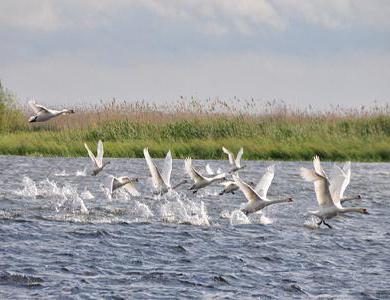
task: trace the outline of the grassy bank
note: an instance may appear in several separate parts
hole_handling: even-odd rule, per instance
[[[252,100],[244,101],[235,98],[230,101],[213,100],[199,101],[195,99],[181,99],[173,105],[154,105],[143,102],[130,103],[114,101],[89,107],[81,106],[75,108],[76,114],[57,118],[45,123],[27,123],[31,110],[25,105],[16,105],[15,96],[0,85],[0,154],[7,155],[80,156],[87,156],[83,145],[85,141],[92,146],[101,138],[105,144],[105,155],[113,157],[143,157],[143,149],[146,145],[154,156],[163,157],[170,148],[175,158],[183,158],[187,156],[205,159],[226,159],[220,148],[224,146],[236,151],[243,145],[245,159],[309,160],[317,153],[324,159],[333,160],[374,161],[390,161],[390,110],[388,106],[349,110],[335,108],[328,111],[294,110],[281,103],[258,103]]]
[[[269,116],[237,116],[211,115],[196,119],[169,118],[165,121],[153,121],[153,118],[146,120],[108,120],[89,125],[89,128],[75,126],[76,122],[72,117],[64,117],[56,122],[67,122],[59,127],[55,124],[36,125],[2,133],[0,139],[0,154],[59,156],[86,156],[83,142],[88,142],[92,146],[100,139],[104,140],[106,156],[119,157],[143,157],[142,148],[148,146],[153,155],[163,157],[169,148],[177,159],[188,156],[215,159],[226,158],[221,149],[222,145],[237,151],[242,145],[245,149],[244,156],[247,159],[310,160],[315,153],[328,160],[390,161],[390,116],[384,116],[327,118],[322,116],[312,117],[281,117],[273,118]]]

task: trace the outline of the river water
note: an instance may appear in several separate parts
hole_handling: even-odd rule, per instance
[[[344,204],[344,206],[361,206],[368,209],[369,215],[351,214],[329,220],[333,228],[307,226],[314,222],[305,213],[317,207],[312,183],[304,182],[299,175],[300,166],[313,167],[309,162],[276,162],[275,179],[269,191],[269,198],[292,196],[294,202],[270,206],[261,213],[246,216],[238,209],[246,202],[243,194],[239,191],[232,195],[219,196],[220,186],[216,184],[193,195],[184,185],[175,193],[161,197],[152,196],[145,160],[139,159],[113,159],[105,171],[96,177],[90,176],[90,160],[86,158],[45,158],[0,156],[0,298],[159,298],[287,298],[390,299],[390,164],[378,163],[353,163],[351,183],[346,192],[347,196],[361,194],[363,199]],[[105,188],[109,179],[108,174],[119,176],[141,177],[137,187],[143,196],[135,198],[123,191],[118,191],[111,197]],[[258,181],[271,162],[246,161],[247,168],[241,171],[240,176],[247,181]],[[183,160],[173,160],[172,181],[174,185],[185,177]],[[194,164],[202,173],[207,162],[215,169],[228,167],[226,161],[195,161]],[[333,164],[324,162],[324,169],[331,169]]]

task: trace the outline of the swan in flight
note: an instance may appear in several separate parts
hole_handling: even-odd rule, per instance
[[[149,153],[148,148],[144,148],[143,153],[144,151],[144,156],[151,174],[154,191],[154,194],[159,195],[165,194],[171,189],[175,189],[181,185],[187,183],[187,180],[183,180],[177,184],[175,186],[171,187],[170,179],[172,170],[172,157],[170,149],[166,156],[164,162],[164,166],[161,172],[152,159]]]
[[[205,187],[215,182],[222,181],[226,180],[226,176],[225,173],[222,173],[212,177],[208,177],[202,176],[197,170],[196,171],[192,165],[192,159],[188,157],[185,161],[185,169],[187,173],[191,178],[194,182],[194,184],[188,189],[193,191],[193,193],[195,193],[200,189]]]
[[[136,188],[134,183],[138,182],[138,178],[129,178],[128,176],[116,177],[112,176],[112,178],[110,186],[110,190],[111,194],[116,190],[122,187],[133,196],[137,197],[141,195],[139,192]]]
[[[42,122],[47,121],[55,117],[59,116],[63,114],[73,114],[75,110],[62,109],[64,110],[57,110],[49,109],[42,105],[38,104],[34,101],[29,101],[28,103],[34,112],[35,114],[29,118],[29,123],[36,122]]]
[[[364,214],[368,214],[367,209],[363,208],[353,207],[343,208],[340,202],[340,198],[333,199],[330,189],[330,183],[328,178],[321,166],[319,157],[315,156],[313,160],[314,170],[310,170],[305,168],[301,168],[301,175],[306,181],[313,182],[317,200],[319,205],[319,210],[315,211],[309,211],[309,214],[313,215],[319,218],[320,222],[316,225],[321,225],[322,223],[330,228],[333,228],[325,222],[326,219],[330,219],[340,214],[351,212],[356,212]]]
[[[270,165],[272,166],[267,167],[266,173],[263,175],[259,182],[256,186],[254,190],[263,198],[265,199],[267,195],[268,190],[271,184],[274,177],[274,165]],[[218,194],[221,195],[229,193],[230,193],[234,194],[239,188],[235,181],[233,181],[229,180],[221,183],[225,188]],[[249,182],[250,186],[254,186],[254,182]]]
[[[104,152],[103,148],[103,144],[101,140],[98,141],[97,152],[97,154],[96,158],[85,142],[84,145],[92,161],[94,166],[94,171],[93,169],[92,175],[96,176],[97,174],[101,172],[106,165],[111,163],[109,161],[105,162],[103,162],[103,156]]]
[[[212,169],[208,163],[207,162],[205,169],[208,175],[212,176],[213,175],[221,174],[222,172],[222,171],[219,167],[216,172]]]
[[[352,200],[361,199],[361,195],[354,196],[350,197],[344,197],[344,193],[346,189],[350,182],[351,174],[351,162],[349,161],[344,164],[343,168],[338,167],[340,166],[335,165],[334,172],[333,176],[331,176],[330,181],[330,190],[332,197],[333,201],[339,201],[342,203],[345,201]]]
[[[227,154],[228,155],[229,163],[232,167],[232,169],[228,172],[230,173],[235,172],[241,169],[246,167],[245,165],[241,166],[241,158],[243,154],[243,150],[242,146],[237,154],[236,158],[235,158],[233,153],[224,147],[222,147],[223,152]]]
[[[293,202],[292,198],[288,198],[271,200],[267,199],[266,194],[274,176],[267,175],[268,171],[262,178],[254,190],[250,185],[249,185],[242,180],[237,174],[233,174],[233,178],[235,182],[240,189],[243,193],[248,202],[247,204],[241,211],[247,215],[258,211],[270,205],[280,203],[289,202]]]

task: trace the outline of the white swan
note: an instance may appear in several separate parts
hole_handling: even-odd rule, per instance
[[[352,200],[361,199],[361,195],[354,196],[350,197],[344,197],[344,193],[346,189],[350,182],[351,174],[351,162],[347,161],[342,168],[336,165],[335,166],[333,174],[330,179],[330,190],[332,197],[333,201],[339,201],[342,203],[345,201]]]
[[[138,178],[129,178],[128,176],[116,177],[112,176],[112,178],[110,186],[110,190],[111,194],[116,190],[122,187],[133,196],[137,197],[141,195],[139,191],[136,188],[134,182],[138,182]]]
[[[172,160],[171,151],[169,150],[165,158],[162,173],[153,161],[149,153],[148,148],[144,148],[143,153],[144,151],[144,156],[151,174],[154,191],[154,195],[155,194],[161,195],[167,193],[171,189],[175,189],[181,185],[188,182],[187,180],[183,180],[174,186],[172,188],[170,181],[171,174],[172,170]]]
[[[271,200],[267,199],[266,196],[270,184],[270,182],[268,186],[269,179],[263,181],[264,175],[257,186],[254,190],[251,186],[246,183],[237,175],[233,173],[233,178],[235,182],[243,193],[248,201],[247,205],[241,210],[241,211],[247,215],[250,213],[253,213],[262,209],[267,206],[274,204],[288,202],[293,202],[292,198],[288,198]],[[258,187],[259,189],[257,192]]]
[[[321,225],[322,223],[330,228],[333,228],[324,220],[332,218],[340,214],[351,212],[356,212],[364,214],[368,214],[368,210],[364,208],[352,207],[345,208],[341,206],[340,199],[333,199],[329,188],[330,184],[327,176],[321,166],[319,157],[315,156],[313,160],[314,170],[310,170],[305,168],[301,168],[301,176],[307,181],[314,182],[314,186],[317,200],[319,205],[319,210],[315,211],[309,211],[309,214],[313,215],[317,217],[321,220],[317,225]]]
[[[262,177],[259,182],[256,186],[254,190],[263,198],[265,199],[267,195],[268,190],[271,184],[274,177],[274,165],[272,165],[268,167],[266,172]],[[226,181],[221,183],[225,188],[218,194],[221,195],[229,193],[230,193],[234,194],[239,188],[237,184],[233,181],[229,180]],[[254,182],[249,182],[250,186],[254,186]]]
[[[191,178],[194,182],[194,184],[188,189],[193,191],[193,193],[195,193],[200,189],[205,187],[215,182],[226,180],[226,176],[225,173],[222,173],[212,177],[207,177],[203,176],[197,171],[196,171],[192,165],[192,159],[188,157],[185,161],[185,169],[187,173]]]
[[[85,142],[84,145],[92,161],[94,166],[94,171],[93,169],[92,175],[96,176],[97,174],[101,172],[106,165],[111,163],[109,161],[105,162],[103,162],[103,155],[104,153],[103,144],[101,140],[98,141],[97,151],[97,155],[96,158]]]
[[[75,110],[62,109],[64,110],[57,110],[49,109],[44,106],[38,104],[34,101],[29,101],[28,103],[34,112],[36,114],[29,118],[29,122],[42,122],[47,121],[55,117],[59,116],[63,114],[73,114]]]
[[[228,172],[230,173],[235,172],[241,169],[246,167],[245,165],[241,166],[241,158],[243,154],[243,150],[242,146],[237,154],[236,158],[235,158],[233,153],[224,147],[222,147],[223,152],[227,154],[229,159],[229,163],[232,167],[232,169]]]

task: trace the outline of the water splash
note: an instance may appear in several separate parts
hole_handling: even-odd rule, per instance
[[[183,195],[176,194],[178,195],[173,199],[167,199],[166,203],[162,204],[160,211],[162,220],[169,223],[187,224],[209,226],[210,224],[209,219],[205,205],[203,201],[193,201],[187,198]]]
[[[80,195],[80,197],[84,200],[90,200],[95,198],[93,194],[88,190],[85,187],[85,189]]]
[[[75,175],[79,177],[82,176],[83,176],[83,177],[87,175],[87,168],[82,169],[84,170],[77,170],[75,174]]]
[[[23,189],[18,191],[15,191],[16,194],[20,196],[27,197],[35,198],[36,197],[38,193],[38,189],[34,181],[28,177],[24,176],[23,179],[22,184],[23,182]]]
[[[62,189],[63,200],[58,202],[56,207],[58,212],[59,211],[65,211],[73,213],[79,212],[83,214],[88,214],[89,212],[85,205],[83,201],[80,197],[77,192],[77,189],[73,186],[66,184]]]
[[[251,223],[249,218],[240,210],[233,210],[230,216],[230,223],[232,226],[236,225],[249,224]]]
[[[71,175],[67,173],[66,170],[64,170],[58,173],[55,173],[54,176],[60,177],[64,177],[69,176]]]

